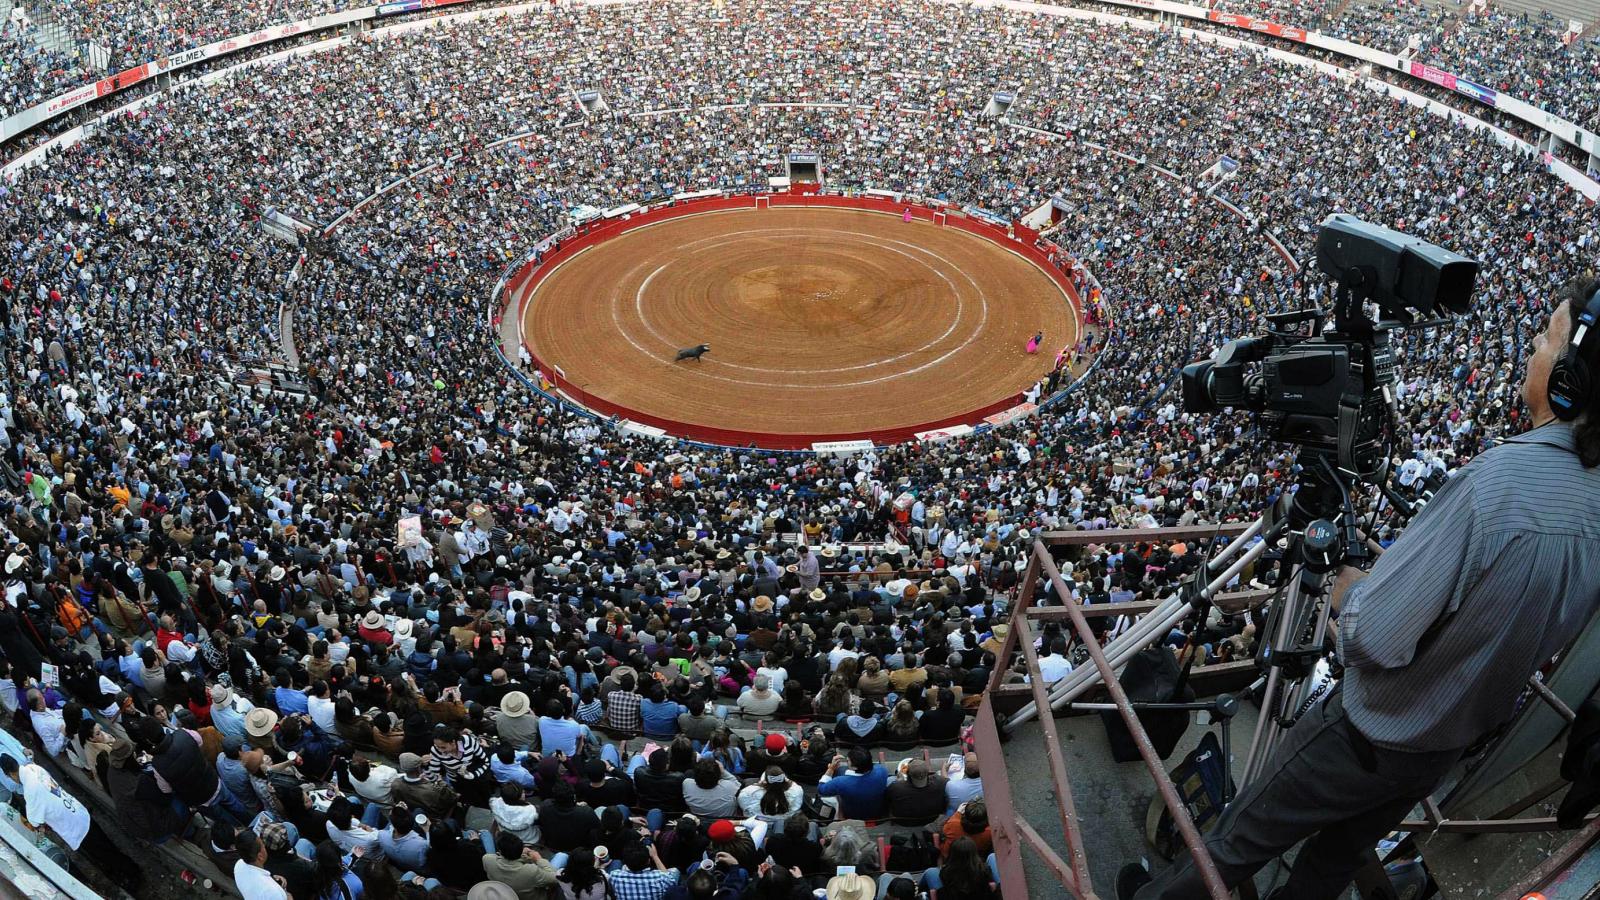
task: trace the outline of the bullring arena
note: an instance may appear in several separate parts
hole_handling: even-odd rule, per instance
[[[1600,333],[1600,306],[1600,12],[1590,0],[404,0],[0,0],[0,900],[1129,900],[1593,900],[1599,892],[1600,478]],[[1337,286],[1374,292],[1399,271],[1411,303],[1375,330]],[[1467,284],[1475,291],[1423,310],[1430,287]]]
[[[954,425],[973,425],[1022,403],[1022,393],[1039,382],[1080,339],[1074,287],[1038,250],[993,225],[955,213],[885,200],[782,194],[686,203],[606,223],[575,238],[512,288],[531,355],[563,395],[591,409],[684,436],[726,444],[789,448],[831,441],[894,442]],[[703,360],[673,361],[676,350],[704,342],[712,347]],[[1038,333],[1046,345],[1029,354],[1024,346]]]

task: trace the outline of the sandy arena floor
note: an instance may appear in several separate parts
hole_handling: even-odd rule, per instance
[[[1056,351],[1078,339],[1078,319],[1062,290],[1032,263],[992,241],[952,228],[859,210],[775,208],[714,212],[661,222],[610,239],[560,264],[536,286],[524,309],[523,334],[535,357],[560,369],[579,390],[662,419],[713,427],[785,434],[834,435],[916,425],[983,407],[1023,391],[1049,371]],[[702,361],[673,362],[675,350],[703,343],[713,348]],[[1031,357],[1023,351],[1027,339],[1042,329],[1045,349]]]

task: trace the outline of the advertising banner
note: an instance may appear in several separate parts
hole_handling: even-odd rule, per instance
[[[994,427],[1002,427],[1026,416],[1038,409],[1035,403],[1024,403],[986,417],[984,421]]]
[[[1213,10],[1207,13],[1207,18],[1216,23],[1267,34],[1271,36],[1305,43],[1307,37],[1306,29],[1284,25],[1266,20],[1255,19],[1249,16],[1220,12]]]
[[[1456,76],[1443,70],[1419,62],[1410,62],[1408,72],[1413,76],[1432,83],[1451,89],[1457,89],[1457,80]]]
[[[1455,90],[1489,106],[1497,106],[1497,95],[1496,91],[1458,77],[1455,84]]]

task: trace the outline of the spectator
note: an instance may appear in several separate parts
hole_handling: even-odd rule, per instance
[[[680,872],[676,869],[670,869],[663,865],[653,844],[646,847],[631,848],[622,858],[622,867],[608,874],[613,896],[618,900],[662,900],[668,889],[677,883]]]
[[[483,867],[487,878],[510,886],[520,900],[547,900],[557,894],[557,870],[531,846],[526,846],[522,838],[512,831],[501,831],[495,840],[495,852],[483,855]]]
[[[883,816],[888,776],[884,767],[873,763],[867,751],[859,747],[851,747],[847,756],[836,756],[819,785],[819,795],[836,798],[841,818],[871,820]]]
[[[563,780],[555,783],[551,790],[551,798],[538,807],[537,818],[542,832],[544,845],[557,852],[568,852],[585,843],[589,834],[599,827],[599,818],[590,807],[577,804],[574,788]]]
[[[702,818],[710,818],[737,815],[737,800],[740,784],[736,776],[711,759],[702,759],[695,763],[691,778],[684,781],[682,787],[685,807],[691,813]]]
[[[803,789],[787,777],[781,767],[773,765],[768,767],[756,783],[743,787],[738,794],[739,812],[745,818],[760,818],[777,828],[792,815],[803,810]]]

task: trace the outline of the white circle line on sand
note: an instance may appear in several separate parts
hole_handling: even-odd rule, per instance
[[[929,350],[954,332],[965,310],[964,298],[951,279],[927,262],[887,244],[899,244],[943,262],[949,262],[931,251],[911,243],[861,232],[839,231],[833,233],[856,235],[868,239],[862,242],[910,259],[925,267],[949,286],[957,305],[955,314],[946,330],[922,346],[888,358],[858,365],[806,370],[820,374],[836,374],[884,366]],[[647,276],[635,292],[635,309],[639,320],[651,334],[670,349],[677,349],[675,345],[655,328],[644,311],[643,296],[652,280],[663,271],[680,260],[674,259],[661,264]],[[741,230],[704,238],[682,245],[685,249],[747,234],[813,233],[814,229],[782,228]],[[796,370],[750,366],[713,359],[720,366],[747,371],[778,374],[794,374]],[[619,296],[613,294],[613,320],[617,321],[614,305]],[[962,277],[977,287],[976,283],[963,273]],[[743,382],[754,384],[763,382]]]
[[[989,312],[986,293],[981,284],[962,271],[961,276],[978,291],[981,313],[980,319],[973,331],[960,345],[928,362],[906,370],[874,378],[845,382],[773,382],[734,378],[701,371],[694,372],[696,376],[728,383],[759,387],[789,388],[793,389],[822,387],[833,388],[861,386],[880,383],[916,374],[941,364],[977,340],[987,322]],[[616,300],[621,296],[614,293],[611,311],[613,321],[622,337],[636,349],[648,356],[659,356],[642,345],[627,331],[617,313]],[[754,232],[764,233],[803,232],[814,233],[814,229],[794,228],[764,228],[722,233],[719,238]],[[950,262],[937,254],[917,245],[888,238],[881,239],[911,247],[944,262]],[[845,369],[812,369],[795,373],[806,375],[823,375],[845,371]],[[870,238],[882,237],[861,232],[840,231]],[[791,374],[796,370],[780,370]]]

